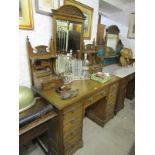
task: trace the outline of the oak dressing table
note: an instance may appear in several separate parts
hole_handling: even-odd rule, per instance
[[[55,110],[58,114],[58,123],[57,136],[60,137],[56,140],[54,140],[56,144],[59,148],[57,153],[59,155],[70,155],[74,153],[77,149],[83,146],[82,134],[83,126],[83,120],[86,109],[86,108],[91,106],[92,105],[97,103],[100,106],[104,107],[103,112],[104,113],[105,112],[104,116],[96,115],[97,114],[95,109],[93,109],[89,112],[88,117],[95,121],[97,123],[102,126],[111,118],[114,116],[114,111],[118,87],[120,78],[113,76],[112,79],[103,84],[100,83],[92,80],[80,80],[74,81],[67,85],[74,89],[79,89],[79,95],[75,97],[65,100],[61,99],[60,95],[56,93],[55,89],[43,90],[39,90],[34,87],[33,86],[33,90],[36,92],[48,102],[52,104],[55,108]],[[102,102],[102,98],[106,98],[106,102]]]
[[[53,87],[46,89],[38,89],[35,84],[32,83],[32,89],[41,97],[49,103],[54,106],[54,111],[58,114],[57,119],[57,123],[54,127],[53,131],[51,127],[51,132],[53,136],[51,142],[51,150],[53,155],[72,155],[78,149],[83,146],[82,132],[83,130],[83,119],[85,114],[91,119],[101,126],[104,126],[107,121],[111,119],[114,115],[115,105],[117,97],[118,87],[119,89],[120,78],[116,76],[112,76],[112,79],[108,81],[103,84],[92,80],[76,80],[67,85],[72,89],[79,89],[79,94],[75,97],[69,99],[63,100],[59,94],[55,90]],[[79,35],[80,32],[80,36],[78,41],[79,45],[79,49],[74,48],[72,52],[80,56],[77,58],[81,58],[83,53],[83,34],[84,20],[85,18],[81,10],[74,6],[68,5],[64,5],[57,10],[53,11],[53,29],[54,27],[53,34],[54,38],[52,46],[54,51],[54,55],[52,58],[52,73],[55,74],[54,66],[55,68],[55,63],[56,55],[60,54],[64,54],[70,50],[68,45],[68,41],[67,37],[68,31],[76,30]],[[64,32],[66,26],[61,27],[61,23],[63,25],[67,25],[68,28],[73,27],[73,29],[67,31],[67,33]],[[60,38],[62,33],[57,30],[63,30],[65,38]],[[62,39],[66,43],[62,43]]]

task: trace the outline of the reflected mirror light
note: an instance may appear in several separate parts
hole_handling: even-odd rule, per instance
[[[66,53],[70,51],[71,49],[74,55],[75,54],[79,51],[80,51],[80,44],[81,28],[81,24],[73,23],[69,21],[61,20],[57,20],[56,23],[57,23],[57,27],[56,42],[57,53],[59,54],[60,53]]]

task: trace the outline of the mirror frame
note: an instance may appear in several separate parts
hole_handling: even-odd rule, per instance
[[[108,40],[113,39],[111,40],[115,40],[116,44],[116,46],[114,50],[116,53],[117,49],[117,48],[119,40],[119,32],[120,32],[119,28],[115,25],[113,25],[109,26],[106,30],[106,45],[107,47],[111,47],[112,46],[108,46]]]
[[[81,28],[80,43],[80,49],[79,58],[83,57],[82,56],[83,48],[83,39],[84,23],[85,17],[80,9],[75,6],[71,5],[63,5],[63,6],[59,8],[56,10],[52,10],[53,12],[53,31],[54,43],[54,47],[57,54],[56,41],[56,36],[57,28],[57,24],[56,20],[63,20],[72,22],[77,24],[81,24]]]

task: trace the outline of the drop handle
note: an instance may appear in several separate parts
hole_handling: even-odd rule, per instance
[[[75,135],[76,131],[77,130],[72,130],[74,131],[71,131],[70,135],[73,136]]]
[[[102,93],[101,91],[101,95],[105,96],[103,95],[105,95],[105,91],[103,91]]]
[[[67,112],[74,113],[76,109],[75,108],[75,107],[71,109]]]
[[[76,120],[75,119],[71,119],[70,122],[72,124],[74,124]]]
[[[93,97],[92,97],[87,100],[91,103],[93,102]]]

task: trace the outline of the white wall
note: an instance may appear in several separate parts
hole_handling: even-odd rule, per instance
[[[34,0],[32,0],[33,11],[34,25],[34,30],[19,30],[19,46],[20,44],[19,51],[20,56],[19,65],[19,83],[20,85],[24,85],[29,87],[31,86],[30,79],[29,69],[28,62],[27,52],[26,45],[26,36],[29,36],[30,42],[31,42],[33,47],[34,47],[41,44],[46,45],[48,45],[52,34],[52,17],[39,14],[37,14],[35,13],[34,4]]]
[[[128,27],[119,23],[104,16],[101,16],[101,24],[107,25],[105,26],[107,27],[111,25],[116,25],[118,26],[120,30],[120,34],[119,36],[121,40],[124,45],[124,47],[131,48],[133,52],[134,56],[135,54],[135,39],[128,39],[127,37],[128,31]]]
[[[39,14],[35,13],[35,8],[34,0],[32,0],[33,13],[34,21],[34,30],[19,30],[19,46],[20,44],[19,51],[19,58],[20,56],[19,65],[19,85],[24,85],[29,87],[31,86],[29,70],[27,53],[26,44],[26,36],[28,35],[33,47],[34,47],[41,44],[46,45],[48,45],[51,37],[53,36],[52,33],[52,25],[53,25],[52,21],[52,17]],[[94,37],[95,39],[96,37],[97,26],[98,18],[98,0],[78,0],[82,3],[94,8],[94,12],[92,22],[92,33],[91,40],[86,40],[85,43],[92,43]]]

